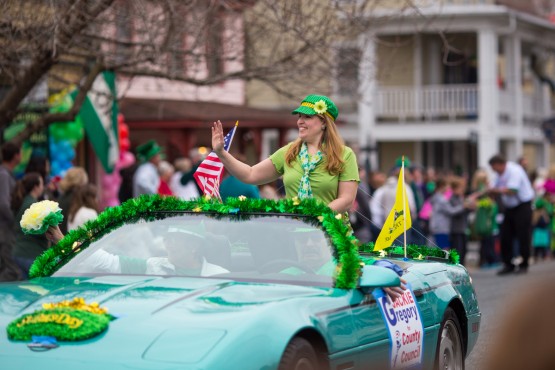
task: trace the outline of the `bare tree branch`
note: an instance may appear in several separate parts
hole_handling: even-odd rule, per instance
[[[170,79],[196,86],[208,86],[235,79],[260,81],[282,96],[298,98],[301,88],[305,94],[307,86],[322,92],[330,91],[330,78],[337,63],[336,55],[343,57],[338,46],[342,41],[356,40],[362,34],[371,30],[372,23],[363,15],[379,6],[384,0],[331,1],[311,0],[54,0],[46,2],[23,0],[0,2],[0,85],[10,87],[6,94],[0,97],[0,130],[6,127],[23,108],[21,103],[37,83],[46,76],[52,93],[83,81],[79,94],[86,94],[89,88],[90,65],[112,70],[129,81],[138,76]],[[45,127],[50,123],[73,119],[81,104],[77,101],[68,114],[48,114],[31,124],[16,140],[21,140],[35,130]],[[131,89],[130,83],[123,90]],[[405,0],[409,7],[412,1]]]
[[[29,67],[23,70],[19,83],[12,85],[12,87],[5,97],[0,102],[0,127],[6,126],[15,116],[17,107],[29,92],[35,85],[50,69],[55,64],[57,60],[56,54],[69,45],[73,37],[81,32],[86,27],[89,20],[94,19],[111,5],[114,0],[103,0],[88,10],[87,1],[78,1],[66,11],[59,25],[60,32],[55,34],[52,49],[47,48],[38,53],[31,61]],[[80,8],[78,12],[73,11],[73,7]],[[89,16],[84,16],[85,11]]]

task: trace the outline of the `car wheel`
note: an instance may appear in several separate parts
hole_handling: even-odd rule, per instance
[[[279,370],[315,370],[320,369],[318,359],[316,352],[310,343],[304,338],[297,337],[292,339],[286,348],[279,364]]]
[[[436,363],[436,370],[464,370],[464,357],[460,323],[453,309],[448,307],[446,311],[441,325],[438,339]]]

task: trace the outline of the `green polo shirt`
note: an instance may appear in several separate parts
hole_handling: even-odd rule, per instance
[[[326,162],[325,158],[319,163],[309,177],[314,198],[318,199],[328,204],[337,198],[339,181],[360,181],[358,171],[357,160],[355,155],[351,148],[344,146],[343,154],[344,168],[338,175],[332,176],[326,169]],[[297,196],[299,186],[303,171],[299,160],[292,162],[290,166],[285,163],[285,156],[292,143],[289,143],[272,154],[270,158],[278,173],[282,174],[287,198],[292,198]]]

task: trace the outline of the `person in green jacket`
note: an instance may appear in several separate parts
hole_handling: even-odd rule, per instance
[[[221,121],[214,122],[212,129],[212,148],[227,170],[241,182],[258,185],[269,183],[283,176],[286,198],[315,198],[323,202],[336,212],[341,213],[348,211],[355,200],[359,179],[358,169],[356,157],[352,149],[346,146],[340,136],[335,123],[339,113],[338,109],[331,99],[322,95],[308,95],[292,113],[297,115],[298,138],[278,150],[268,158],[251,167],[237,159],[224,149],[224,135]]]
[[[13,250],[13,256],[22,273],[25,280],[28,276],[29,268],[35,259],[49,247],[49,242],[45,235],[36,235],[24,234],[21,228],[20,224],[23,214],[31,205],[39,200],[43,194],[44,190],[44,185],[42,176],[36,172],[29,172],[22,179],[18,181],[12,195],[12,200],[11,207],[15,214],[14,232],[16,236],[15,243]]]

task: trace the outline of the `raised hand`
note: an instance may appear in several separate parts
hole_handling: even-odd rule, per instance
[[[223,152],[224,146],[224,137],[222,124],[219,120],[216,122],[214,122],[212,128],[211,127],[212,133],[212,150],[218,155]]]

